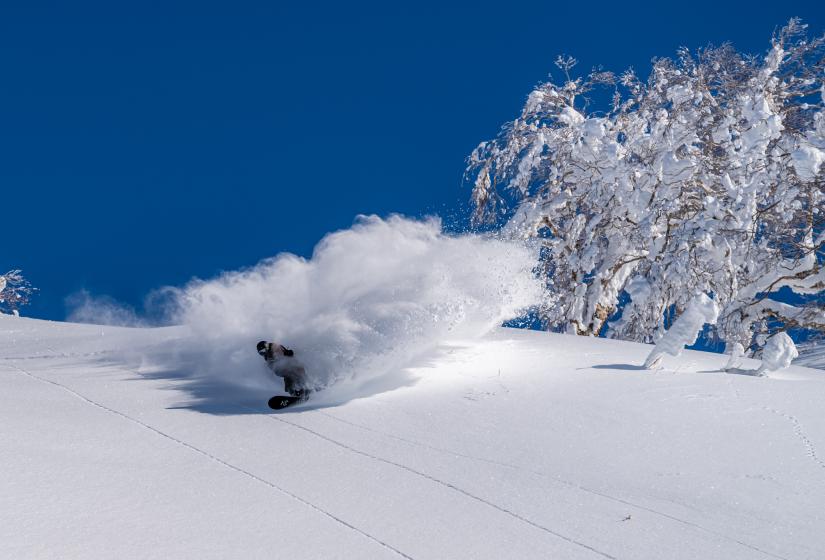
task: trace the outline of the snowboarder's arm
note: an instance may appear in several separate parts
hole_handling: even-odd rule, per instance
[[[293,351],[280,344],[274,343],[262,343],[259,344],[258,353],[268,362],[275,360],[277,356],[285,356],[290,357],[294,355]]]

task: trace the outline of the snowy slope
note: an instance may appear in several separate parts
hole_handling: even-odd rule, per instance
[[[650,346],[500,328],[483,339],[441,348],[389,382],[345,403],[315,403],[273,414],[264,403],[280,386],[261,369],[261,386],[244,388],[154,366],[147,357],[173,351],[187,329],[124,329],[0,317],[0,558],[425,558],[825,559],[825,373],[795,366],[766,378],[720,373],[725,356],[692,352],[664,360],[663,371],[639,371]]]

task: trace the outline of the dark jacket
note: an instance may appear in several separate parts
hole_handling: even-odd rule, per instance
[[[264,352],[262,355],[267,362],[270,363],[277,361],[280,357],[291,357],[295,354],[293,351],[279,344],[273,343],[267,343],[264,347]]]
[[[285,390],[292,395],[303,395],[305,396],[309,394],[305,369],[300,363],[293,359],[294,352],[282,345],[265,341],[261,341],[258,345],[258,352],[265,360],[268,366],[274,374],[284,379]]]

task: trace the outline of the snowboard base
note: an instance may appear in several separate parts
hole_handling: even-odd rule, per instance
[[[305,400],[300,397],[284,395],[277,395],[269,399],[268,404],[270,408],[275,410],[279,410],[291,405]]]

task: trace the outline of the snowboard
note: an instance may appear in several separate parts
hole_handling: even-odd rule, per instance
[[[301,397],[285,395],[277,395],[269,399],[268,404],[270,408],[275,410],[279,410],[296,403],[301,402],[306,399]]]

